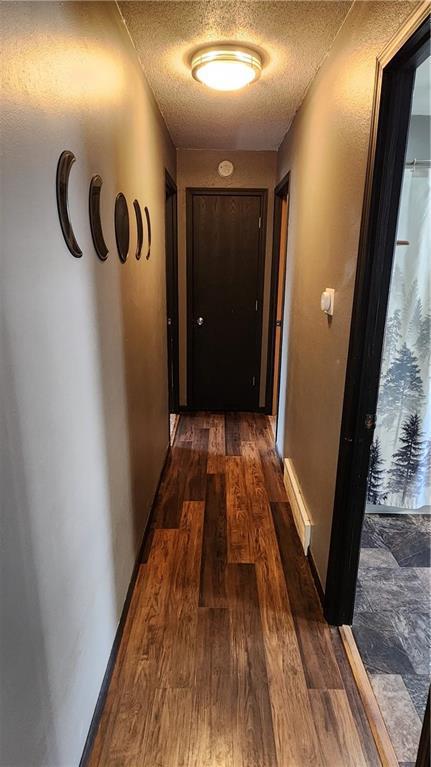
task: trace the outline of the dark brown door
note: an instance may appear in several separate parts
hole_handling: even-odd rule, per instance
[[[259,405],[260,354],[261,344],[263,262],[262,253],[265,193],[261,191],[219,192],[190,190],[188,199],[189,235],[188,287],[189,291],[188,312],[189,316],[188,353],[188,405],[197,409],[230,410],[256,410]]]

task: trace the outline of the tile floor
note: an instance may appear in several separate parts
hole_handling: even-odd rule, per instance
[[[415,762],[430,680],[430,597],[431,575],[430,563],[431,515],[366,514],[363,530],[353,629],[354,635],[365,666],[368,672],[400,764],[404,767]]]

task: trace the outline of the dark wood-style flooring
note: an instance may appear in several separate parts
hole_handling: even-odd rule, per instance
[[[89,762],[89,767],[354,767],[381,765],[338,634],[324,622],[312,578],[295,530],[285,492],[269,419],[261,414],[199,414],[182,416],[153,512],[146,545],[109,691]]]

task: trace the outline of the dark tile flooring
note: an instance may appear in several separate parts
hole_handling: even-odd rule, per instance
[[[354,635],[365,666],[368,672],[400,764],[414,764],[430,681],[430,598],[431,572],[430,565],[431,515],[366,514],[363,530],[353,629]]]

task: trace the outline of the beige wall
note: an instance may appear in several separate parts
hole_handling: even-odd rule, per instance
[[[278,180],[291,170],[291,184],[281,391],[277,444],[281,454],[292,459],[313,524],[311,549],[321,580],[325,583],[332,517],[347,353],[373,99],[376,57],[415,6],[402,2],[356,2],[308,93],[278,153]],[[320,310],[320,293],[327,287],[335,288],[335,312],[331,322]]]
[[[187,404],[186,357],[187,353],[186,342],[187,329],[186,298],[187,294],[186,279],[186,187],[255,188],[263,188],[268,190],[268,211],[266,237],[265,281],[264,290],[263,325],[260,397],[260,405],[265,404],[266,365],[270,279],[272,240],[273,201],[273,191],[275,186],[277,153],[272,151],[229,151],[207,150],[177,149],[177,160],[179,255],[179,278],[180,392],[180,404]],[[227,159],[234,164],[234,172],[231,177],[224,179],[220,177],[217,170],[220,162]]]
[[[60,767],[77,767],[102,681],[142,534],[168,444],[164,229],[164,167],[175,177],[175,151],[154,103],[115,3],[33,3],[1,3],[2,31],[1,287],[1,358],[0,363],[2,476],[1,585],[1,765]],[[70,211],[83,258],[74,259],[63,241],[56,209],[55,181],[58,156],[67,147],[77,158],[70,177]],[[88,215],[88,185],[92,174],[102,174],[102,221],[110,253],[106,264],[98,261],[91,240]],[[130,259],[122,266],[116,253],[113,220],[114,198],[121,189],[126,195],[131,215]],[[134,259],[136,237],[132,203],[135,196],[151,210],[153,246],[150,261]]]

